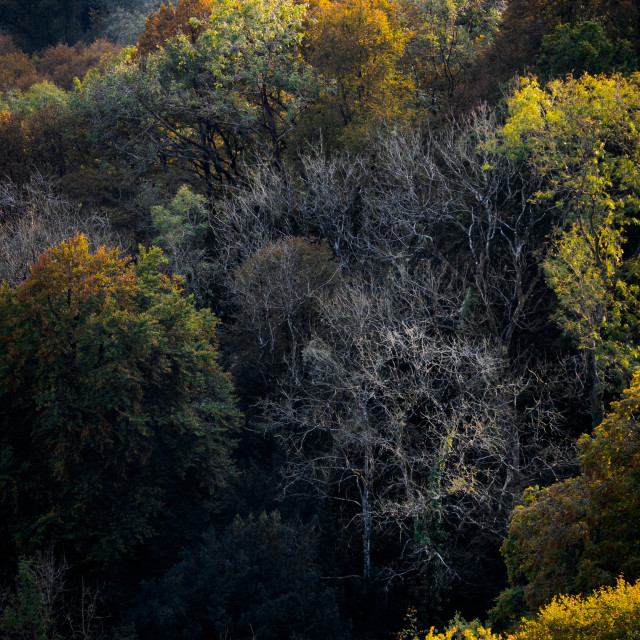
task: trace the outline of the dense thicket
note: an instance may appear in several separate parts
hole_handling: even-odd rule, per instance
[[[566,638],[569,614],[606,628],[608,606],[637,619],[636,588],[619,582],[637,579],[638,257],[640,253],[640,15],[634,2],[529,0],[154,0],[55,3],[0,0],[0,630],[7,638],[411,638],[457,612],[487,619],[521,637],[548,632]],[[498,637],[457,615],[441,637]]]

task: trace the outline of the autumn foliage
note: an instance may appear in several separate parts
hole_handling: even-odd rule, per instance
[[[207,27],[208,19],[214,10],[216,0],[179,0],[175,6],[171,2],[164,4],[154,13],[147,18],[144,32],[141,35],[137,45],[138,52],[142,56],[153,52],[164,46],[168,40],[180,33],[186,35],[193,44]]]
[[[0,0],[0,281],[0,418],[0,637],[45,640],[212,640],[391,639],[412,610],[403,640],[626,638],[638,617],[636,581],[640,575],[640,4],[633,0],[164,0]],[[105,586],[95,633],[75,626],[85,613],[87,580]]]
[[[136,263],[103,246],[92,252],[85,237],[79,235],[43,253],[26,280],[15,288],[4,285],[0,291],[0,441],[2,445],[2,524],[0,535],[3,550],[17,545],[21,550],[38,550],[44,544],[58,544],[72,556],[99,565],[127,554],[155,535],[158,518],[163,517],[163,533],[170,536],[173,528],[185,526],[195,505],[203,514],[211,492],[222,483],[228,468],[229,434],[236,420],[229,382],[216,364],[215,318],[206,311],[196,312],[191,301],[180,294],[179,282],[160,273],[163,260],[159,250],[142,251]],[[162,511],[180,495],[173,522]]]
[[[587,592],[604,584],[613,584],[618,574],[623,573],[629,580],[640,578],[640,502],[637,490],[640,480],[640,439],[637,426],[640,415],[640,374],[636,374],[629,388],[620,401],[613,404],[611,411],[591,436],[585,434],[579,441],[582,475],[544,489],[534,488],[525,491],[524,504],[516,508],[511,518],[508,537],[503,548],[512,584],[524,584],[524,595],[529,608],[534,610],[557,594]]]
[[[463,629],[455,626],[442,633],[438,633],[433,628],[424,636],[425,640],[631,640],[637,638],[637,631],[640,618],[640,583],[630,584],[619,578],[615,586],[602,588],[587,596],[560,596],[544,607],[531,619],[522,621],[521,625],[512,633],[497,634],[476,624]],[[417,636],[401,634],[400,638],[417,640]]]
[[[96,68],[103,71],[119,52],[121,48],[105,39],[99,39],[89,45],[81,42],[71,46],[60,43],[43,51],[37,62],[38,71],[42,77],[52,82],[57,86],[66,90],[72,90],[75,79],[82,80],[89,69]]]
[[[363,0],[356,2],[337,0],[319,0],[310,7],[306,54],[311,64],[323,74],[328,81],[335,83],[334,88],[324,98],[325,119],[331,114],[344,126],[365,118],[380,119],[397,117],[407,99],[412,82],[402,74],[399,64],[411,33],[399,19],[400,6],[393,0]]]

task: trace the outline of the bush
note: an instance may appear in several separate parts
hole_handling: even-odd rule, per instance
[[[619,578],[615,587],[604,587],[587,597],[566,595],[557,597],[548,605],[542,608],[532,620],[523,619],[521,624],[512,634],[496,635],[491,630],[472,623],[453,625],[446,631],[439,633],[433,628],[424,636],[425,640],[637,640],[640,636],[640,582],[632,585]],[[399,633],[398,640],[417,640],[423,636],[412,626],[411,630]]]
[[[604,587],[585,598],[581,596],[559,596],[539,612],[534,620],[526,621],[514,635],[508,637],[514,640],[632,640],[640,637],[640,583],[632,585],[619,578],[615,587]]]

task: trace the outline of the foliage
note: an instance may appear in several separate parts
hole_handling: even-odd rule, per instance
[[[9,92],[4,95],[4,104],[0,103],[0,161],[3,177],[13,184],[22,185],[28,181],[36,165],[41,173],[63,175],[65,171],[66,158],[65,124],[68,95],[47,80],[30,85],[24,92],[16,91]]]
[[[73,46],[59,43],[44,50],[37,58],[37,69],[42,76],[60,88],[69,91],[74,88],[74,79],[82,80],[90,69],[95,68],[104,70],[120,51],[120,47],[104,39],[99,39],[88,45],[80,41]]]
[[[308,30],[305,43],[305,57],[330,82],[311,117],[314,123],[319,121],[330,127],[350,127],[343,135],[346,139],[360,137],[362,128],[357,125],[363,122],[396,119],[405,109],[413,88],[410,80],[404,76],[400,62],[412,33],[403,25],[400,4],[395,0],[363,0],[355,3],[344,0],[318,0],[310,6]]]
[[[591,436],[585,434],[579,441],[582,474],[578,477],[551,486],[545,489],[533,488],[525,491],[524,504],[514,509],[509,526],[509,536],[502,546],[512,584],[524,584],[524,596],[530,610],[534,610],[557,594],[586,592],[603,585],[612,584],[621,572],[632,581],[640,577],[640,504],[636,490],[640,477],[640,440],[637,423],[640,412],[640,374],[636,374],[621,400],[613,404],[610,412]]]
[[[547,187],[537,194],[538,199],[550,199],[565,210],[565,224],[559,229],[554,250],[543,266],[549,284],[557,295],[559,304],[555,317],[560,326],[575,339],[588,361],[593,388],[592,412],[597,422],[603,373],[619,386],[637,362],[635,319],[638,312],[638,293],[633,274],[637,268],[634,258],[626,259],[625,246],[630,224],[637,224],[640,202],[640,73],[626,79],[618,75],[609,77],[585,75],[578,79],[553,80],[544,91],[535,80],[522,80],[520,89],[509,99],[509,117],[503,129],[503,149],[510,154],[528,157],[536,171],[547,180]]]
[[[408,48],[405,65],[417,88],[417,99],[432,108],[439,108],[454,95],[454,91],[466,82],[468,72],[473,62],[491,42],[496,32],[503,4],[492,0],[430,0],[423,2],[409,0],[403,4],[414,35]]]
[[[126,46],[135,44],[145,28],[146,18],[162,5],[162,0],[101,0],[100,4],[94,8],[91,14],[92,32],[100,38],[104,37],[113,42]]]
[[[580,50],[590,59],[594,50],[601,50],[605,57],[609,50],[606,42],[611,43],[614,51],[627,50],[626,40],[637,59],[640,54],[640,7],[637,2],[626,0],[509,0],[502,15],[497,34],[491,47],[473,68],[474,81],[472,98],[477,99],[481,97],[495,103],[503,100],[506,86],[512,86],[514,76],[528,74],[536,64],[544,37],[556,42],[556,29],[563,34],[561,40],[566,44],[571,43],[568,50],[553,50],[567,63],[567,53],[574,61],[571,66],[556,70],[558,74],[575,70],[576,76],[583,63],[571,54]],[[591,27],[581,27],[587,23],[598,24],[603,30],[603,40],[594,41]],[[545,57],[545,64],[555,67],[557,63],[550,57]],[[610,66],[605,71],[613,71]]]
[[[205,292],[214,267],[206,256],[205,242],[209,229],[207,222],[208,214],[204,197],[193,193],[188,186],[182,185],[167,206],[152,206],[150,210],[154,230],[159,234],[152,241],[162,248],[168,258],[172,271],[179,274],[184,278],[186,287],[201,299]]]
[[[1,322],[0,337],[0,435],[3,452],[1,507],[3,549],[11,548],[14,543],[26,549],[42,548],[43,544],[54,543],[67,550],[70,556],[99,566],[130,553],[159,532],[160,521],[167,541],[189,524],[196,511],[201,519],[210,509],[212,495],[229,473],[230,433],[237,421],[228,380],[219,369],[214,339],[216,320],[208,311],[195,311],[192,301],[180,295],[179,280],[166,278],[159,270],[165,260],[158,249],[142,250],[135,264],[104,246],[91,254],[85,237],[79,236],[43,252],[28,278],[15,288],[3,285],[0,295]]]
[[[67,96],[65,92],[49,81],[45,80],[44,81],[32,84],[25,92],[14,92],[8,93],[5,97],[5,102],[8,108],[14,113],[22,117],[24,121],[28,121],[29,117],[36,115],[38,111],[46,109],[48,107],[60,107],[67,103]],[[25,122],[27,129],[29,122]]]
[[[490,629],[485,629],[478,620],[468,622],[462,619],[458,613],[450,622],[447,627],[442,633],[438,633],[435,627],[431,627],[428,633],[418,631],[416,615],[414,610],[410,609],[405,619],[409,624],[408,628],[404,629],[397,634],[397,640],[418,640],[424,638],[424,640],[501,640],[501,636],[493,634]]]
[[[94,135],[123,151],[128,151],[136,158],[145,155],[149,163],[160,160],[165,167],[177,166],[191,184],[204,185],[210,196],[217,185],[237,181],[247,154],[258,151],[278,163],[283,145],[317,85],[310,70],[300,59],[298,49],[301,39],[305,7],[288,0],[269,2],[262,0],[218,0],[214,6],[205,30],[195,39],[181,33],[167,41],[164,47],[138,64],[130,50],[123,55],[119,64],[103,77],[94,76],[85,83],[78,102],[88,118],[93,118]]]
[[[49,551],[36,558],[19,558],[14,588],[0,593],[0,632],[5,640],[92,640],[101,636],[102,622],[99,613],[99,590],[87,588],[84,582],[78,592],[73,593],[67,582],[70,567],[63,561],[57,561]]]
[[[23,90],[35,82],[38,76],[35,64],[31,58],[16,47],[11,37],[0,33],[0,93],[10,90]]]
[[[572,596],[561,596],[554,599],[552,603],[541,609],[533,620],[525,621],[510,639],[517,640],[584,640],[588,639],[601,640],[631,640],[637,637],[640,614],[640,583],[630,584],[619,578],[615,586],[601,588],[588,597]]]
[[[4,598],[9,601],[3,604],[0,619],[0,631],[4,637],[8,639],[29,637],[35,640],[56,640],[60,638],[57,632],[53,617],[52,607],[54,603],[52,598],[46,598],[42,588],[45,585],[39,585],[34,570],[33,563],[21,558],[19,563],[16,581],[16,593]]]
[[[640,75],[634,74],[628,80],[620,76],[591,76],[586,74],[578,80],[570,78],[552,81],[543,91],[535,79],[521,79],[521,86],[508,101],[509,116],[503,130],[505,151],[512,155],[527,154],[538,171],[549,178],[549,191],[540,195],[548,196],[561,195],[570,198],[574,218],[594,207],[600,209],[620,207],[635,195],[637,176],[633,162],[638,152],[638,137],[634,124],[637,120],[640,97]]]
[[[521,624],[511,633],[497,635],[481,626],[474,628],[453,626],[441,633],[437,633],[433,628],[424,636],[425,640],[624,640],[637,639],[638,621],[640,617],[640,583],[630,584],[619,578],[615,586],[603,587],[588,596],[560,596],[544,607],[531,619],[523,619]],[[397,636],[401,639],[417,640],[419,636],[413,627]]]
[[[478,639],[495,640],[499,640],[499,636],[492,634],[490,629],[485,629],[478,620],[468,622],[462,618],[458,612],[449,623],[443,633],[438,633],[433,626],[427,634],[418,630],[417,622],[416,611],[410,608],[404,620],[409,624],[409,627],[404,629],[397,634],[397,640],[418,640],[419,637],[423,637],[427,640],[474,640]]]
[[[615,71],[626,75],[637,68],[637,60],[628,41],[622,39],[610,40],[599,23],[587,21],[573,27],[568,24],[559,25],[552,33],[544,37],[542,43],[536,66],[544,77],[554,77],[570,73],[578,77],[585,72],[590,74],[609,73]]]
[[[588,410],[597,424],[604,401],[623,387],[640,363],[639,76],[576,76],[581,70],[631,72],[640,52],[640,5],[630,0],[311,0],[183,0],[160,6],[162,0],[0,0],[0,24],[17,39],[0,35],[0,278],[7,280],[0,295],[0,576],[9,582],[20,557],[50,545],[74,561],[71,589],[92,572],[107,583],[110,613],[123,634],[134,633],[123,615],[143,579],[152,579],[135,610],[141,636],[346,637],[341,615],[353,617],[355,638],[388,635],[409,602],[418,602],[429,625],[444,621],[456,610],[477,617],[506,579],[496,563],[509,512],[525,486],[568,477],[578,465],[563,443],[585,429]],[[543,490],[531,490],[512,520],[512,537],[505,547],[514,584],[500,599],[502,621],[560,592],[585,590],[638,570],[635,452],[635,407],[581,445],[582,476]],[[234,373],[252,430],[243,433],[234,455],[243,479],[234,490],[219,491],[230,471],[231,431],[237,422],[228,381],[217,362],[214,319],[204,306],[225,317],[222,357]],[[543,74],[577,73],[544,87],[528,78],[497,111],[479,105],[482,77],[496,84],[535,64]],[[84,231],[97,243],[152,241],[164,251],[144,251],[133,259],[67,241],[38,260],[39,250]],[[272,516],[248,518],[229,528],[234,513],[272,509],[277,489],[284,489],[283,522]],[[37,593],[24,580],[10,606],[17,612],[39,609]],[[447,634],[478,636],[478,624],[455,619]],[[103,40],[89,44],[96,34],[138,46],[121,50]]]
[[[0,154],[0,170],[4,176],[13,182],[21,183],[28,179],[27,161],[26,163],[27,155],[25,148],[25,138],[21,120],[18,115],[12,112],[8,109],[3,109],[0,113]]]
[[[142,57],[165,46],[168,40],[180,34],[185,34],[193,44],[207,27],[208,20],[215,8],[215,0],[179,0],[175,7],[170,3],[161,5],[159,9],[147,17],[144,30],[137,43],[137,51]]]
[[[219,634],[240,640],[253,638],[257,634],[266,640],[288,638],[323,639],[329,637],[337,639],[346,638],[346,624],[341,620],[336,604],[337,590],[322,579],[317,562],[313,527],[283,522],[278,512],[243,518],[237,516],[232,524],[219,536],[210,530],[196,548],[183,554],[183,560],[167,572],[162,579],[146,585],[144,601],[134,615],[139,630],[146,637],[171,640],[185,639],[204,640]]]

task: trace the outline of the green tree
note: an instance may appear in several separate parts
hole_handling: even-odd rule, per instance
[[[144,30],[147,17],[155,11],[163,4],[163,0],[101,0],[98,6],[94,5],[91,12],[92,32],[99,37],[105,37],[114,42],[124,45],[134,45]]]
[[[589,59],[594,60],[591,46],[605,54],[605,62],[608,48],[606,43],[591,36],[589,28],[581,28],[588,22],[602,26],[604,37],[616,48],[624,41],[628,42],[636,56],[640,55],[640,5],[632,0],[510,0],[502,4],[505,8],[500,21],[498,32],[490,50],[475,68],[474,73],[481,84],[477,86],[474,97],[477,102],[478,92],[484,90],[486,97],[493,101],[501,99],[504,95],[499,85],[511,82],[516,74],[523,75],[530,71],[539,54],[543,39],[547,36],[554,40],[559,33],[565,34],[559,39],[564,40],[566,34]],[[574,71],[579,74],[579,68],[572,66],[557,73]],[[566,52],[557,51],[562,59],[566,60]],[[574,64],[583,62],[574,58]],[[602,61],[594,61],[597,66]]]
[[[349,637],[337,606],[338,588],[320,574],[315,528],[310,523],[304,526],[282,521],[279,512],[263,513],[255,518],[251,513],[245,520],[238,516],[219,536],[213,531],[207,532],[195,548],[184,553],[182,560],[168,571],[161,579],[145,585],[143,597],[132,615],[141,636],[163,640],[206,640],[219,636],[247,640],[258,637],[267,640],[278,640],[286,638],[303,638],[308,640],[343,639]]]
[[[161,247],[168,259],[172,271],[179,274],[184,278],[187,289],[197,295],[199,303],[203,303],[215,267],[207,256],[205,241],[211,227],[207,224],[209,215],[204,197],[193,193],[186,185],[181,185],[173,199],[165,206],[152,206],[150,211],[154,229],[158,234],[154,239],[154,243]]]
[[[210,512],[213,495],[230,471],[231,433],[238,421],[229,380],[218,367],[215,340],[216,319],[209,311],[196,311],[191,299],[181,296],[179,279],[166,277],[159,269],[165,261],[159,249],[142,250],[135,263],[104,247],[90,253],[86,237],[79,236],[43,252],[26,280],[15,288],[3,285],[0,291],[0,475],[1,543],[6,552],[16,548],[32,550],[54,543],[74,559],[99,567],[131,553],[161,531],[168,545]]]
[[[586,21],[574,27],[568,24],[559,25],[553,32],[543,38],[537,62],[538,69],[546,78],[572,73],[577,77],[584,72],[595,74],[613,72],[628,73],[637,68],[637,60],[628,41],[621,39],[611,40],[599,23]]]
[[[455,90],[466,83],[469,70],[476,57],[489,45],[495,35],[501,14],[502,3],[491,0],[429,0],[425,1],[407,0],[404,4],[408,21],[414,33],[412,41],[408,46],[405,60],[407,71],[414,80],[418,92],[417,99],[431,107],[441,107],[445,101],[454,95]]]
[[[555,291],[559,303],[555,317],[560,326],[575,339],[584,354],[592,384],[591,410],[596,424],[602,414],[600,397],[604,382],[620,384],[627,379],[638,358],[637,343],[638,288],[635,283],[637,270],[636,252],[625,250],[630,224],[637,224],[640,197],[640,73],[628,78],[583,75],[580,79],[554,80],[543,90],[535,80],[522,80],[520,89],[509,99],[509,116],[503,130],[504,149],[509,155],[527,157],[537,173],[546,180],[546,186],[536,194],[539,200],[550,200],[564,211],[564,224],[559,227],[554,249],[543,264],[548,283]]]
[[[30,176],[38,172],[47,175],[65,176],[68,166],[68,146],[65,127],[69,122],[66,109],[67,94],[48,81],[32,84],[25,92],[13,92],[5,94],[4,103],[0,101],[0,165],[3,175],[15,184],[22,185],[28,181]]]
[[[84,86],[79,98],[94,135],[107,145],[132,154],[138,165],[143,155],[149,163],[159,160],[165,168],[177,167],[190,183],[204,185],[210,196],[217,185],[237,181],[248,155],[258,150],[278,165],[283,145],[317,86],[310,68],[300,59],[299,52],[305,7],[290,0],[271,2],[264,0],[217,0],[205,29],[197,37],[181,33],[171,38],[156,53],[148,55],[139,63],[131,51],[125,52],[119,64],[103,77],[93,76]],[[190,23],[200,29],[201,21],[194,17]]]
[[[68,580],[71,567],[63,560],[59,562],[49,550],[35,558],[19,558],[13,589],[0,590],[0,634],[4,640],[61,640],[81,638],[87,640],[102,637],[102,617],[99,610],[99,589],[88,587],[84,581],[76,593],[71,589]]]

